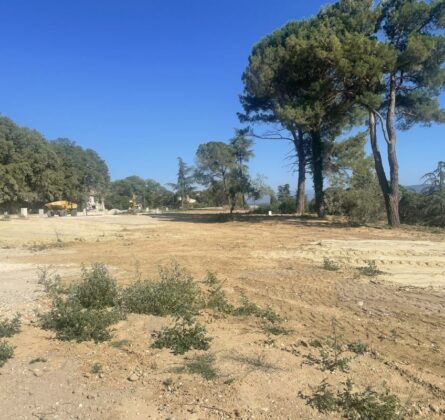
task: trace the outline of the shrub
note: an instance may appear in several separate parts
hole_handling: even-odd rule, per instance
[[[51,310],[40,317],[42,327],[56,332],[56,338],[63,340],[90,341],[101,342],[111,338],[108,327],[122,319],[122,311],[117,307],[118,295],[118,290],[115,280],[110,276],[106,267],[101,264],[94,264],[90,270],[83,269],[81,282],[66,288],[61,286],[61,278],[43,271],[41,277],[41,281],[52,298]]]
[[[356,343],[352,343],[348,344],[348,350],[357,354],[363,355],[364,354],[368,351],[368,345],[364,343],[360,342],[354,342]]]
[[[3,340],[1,341],[0,342],[0,367],[2,367],[6,362],[8,360],[13,357],[14,351],[13,347],[10,345],[4,340]]]
[[[345,382],[343,391],[339,392],[335,395],[330,389],[329,385],[324,381],[320,385],[314,394],[309,400],[310,405],[322,412],[341,412],[345,418],[353,420],[397,420],[403,418],[403,411],[400,405],[399,399],[386,388],[383,393],[379,393],[371,387],[367,387],[364,392],[353,392],[353,382],[349,379]]]
[[[116,306],[118,297],[118,290],[116,281],[111,276],[105,265],[98,263],[92,265],[91,270],[82,269],[82,281],[74,287],[73,293],[75,294],[81,306],[85,308],[99,309]]]
[[[338,264],[334,261],[326,257],[324,257],[323,264],[323,268],[328,271],[338,271],[340,268]]]
[[[184,366],[177,369],[177,372],[180,373],[184,371],[194,374],[198,374],[207,380],[212,380],[218,377],[218,370],[214,366],[215,360],[215,356],[212,354],[204,354],[202,355],[195,355],[190,359],[185,361]]]
[[[286,328],[280,325],[271,323],[266,323],[262,325],[262,328],[266,334],[271,335],[288,335],[292,333],[292,330]]]
[[[259,306],[254,303],[250,302],[247,297],[243,294],[241,294],[241,305],[233,310],[233,315],[244,316],[248,316],[253,315],[253,316],[265,319],[273,323],[280,322],[281,319],[279,315],[269,306],[265,309],[260,308]]]
[[[191,320],[178,320],[173,327],[164,328],[159,334],[152,346],[154,348],[170,348],[175,355],[184,353],[192,349],[201,350],[207,350],[212,339],[205,335],[206,331],[205,327]]]
[[[72,295],[67,297],[55,296],[52,302],[52,306],[50,310],[47,314],[41,315],[41,324],[44,329],[52,330],[56,332],[56,338],[65,341],[74,340],[78,342],[92,340],[96,342],[100,342],[108,340],[111,336],[107,328],[119,321],[122,317],[121,313],[117,308],[101,309],[92,309],[83,307],[75,295]]]
[[[202,300],[201,291],[190,275],[181,269],[176,263],[172,263],[169,267],[161,267],[160,272],[161,281],[157,282],[147,280],[143,281],[138,281],[124,290],[122,299],[124,306],[129,312],[142,314],[146,314],[160,316],[172,315],[179,316],[191,316],[197,313],[202,306]]]
[[[384,273],[383,271],[379,270],[374,260],[369,260],[367,264],[367,266],[361,267],[358,269],[361,274],[370,277],[375,277],[379,275]]]
[[[20,327],[21,323],[20,319],[20,315],[17,314],[13,319],[9,320],[8,319],[0,320],[0,338],[7,337],[11,337],[20,331]]]

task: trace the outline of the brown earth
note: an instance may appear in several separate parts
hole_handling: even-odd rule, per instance
[[[265,419],[336,418],[332,414],[324,415],[309,406],[303,396],[309,396],[324,378],[337,390],[347,378],[353,379],[355,391],[370,385],[381,391],[385,382],[414,417],[441,418],[445,415],[445,257],[444,234],[408,229],[393,231],[383,228],[352,228],[337,223],[287,217],[262,217],[238,215],[233,222],[220,215],[188,213],[150,216],[117,216],[14,220],[0,223],[0,317],[22,312],[22,332],[8,340],[15,346],[15,356],[0,369],[0,417],[7,419],[55,418],[104,419],[163,419],[248,418]],[[219,377],[209,382],[199,376],[173,371],[192,353],[176,357],[167,350],[151,349],[152,333],[171,323],[171,319],[134,315],[115,326],[112,340],[130,340],[128,345],[116,349],[108,342],[99,344],[55,341],[53,333],[40,329],[34,311],[44,311],[47,305],[38,280],[38,268],[50,266],[68,280],[79,278],[81,265],[102,262],[108,265],[121,284],[130,284],[141,272],[143,277],[157,278],[158,265],[168,263],[172,256],[199,281],[210,271],[217,273],[230,300],[236,304],[242,291],[259,306],[271,305],[285,320],[283,325],[293,331],[289,336],[269,336],[261,329],[261,320],[251,317],[221,317],[206,311],[200,317],[213,339],[210,350],[215,356]],[[371,350],[362,356],[346,353],[352,359],[349,372],[323,372],[318,364],[308,364],[308,354],[318,356],[318,350],[308,344],[314,340],[324,341],[331,332],[331,319],[337,319],[343,343],[364,342]],[[370,260],[374,260],[383,274],[373,277],[362,276],[358,269]],[[340,264],[340,271],[328,271],[322,268],[325,257]],[[102,375],[90,373],[95,362],[103,365]],[[30,364],[31,360],[41,357],[47,361]]]

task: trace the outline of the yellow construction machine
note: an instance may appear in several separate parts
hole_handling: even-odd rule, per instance
[[[77,204],[64,200],[52,202],[45,204],[47,211],[47,216],[50,217],[57,215],[61,217],[67,216],[69,214],[72,216],[77,216]]]

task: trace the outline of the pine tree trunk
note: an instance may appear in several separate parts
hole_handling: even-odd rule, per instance
[[[323,184],[323,167],[324,149],[322,140],[321,135],[319,131],[315,131],[311,133],[312,151],[312,167],[314,187],[315,197],[315,207],[318,217],[325,217],[324,199]]]
[[[398,195],[398,171],[397,174],[397,186],[396,193],[392,192],[391,184],[388,180],[384,169],[383,162],[377,141],[376,122],[375,114],[371,111],[369,114],[369,124],[370,138],[376,172],[380,187],[383,195],[387,216],[388,224],[393,227],[399,227],[400,225],[398,205],[399,204]],[[391,144],[390,142],[388,145],[388,159],[391,163],[390,157],[392,155],[394,160],[397,168],[397,161],[394,149],[391,155],[389,151]]]
[[[298,181],[296,197],[296,213],[300,215],[305,213],[305,190],[306,168],[306,157],[303,140],[303,133],[301,129],[298,129],[298,131],[292,130],[291,131],[298,161]]]

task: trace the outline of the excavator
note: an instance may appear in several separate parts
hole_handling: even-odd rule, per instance
[[[77,204],[64,200],[52,202],[45,204],[47,211],[47,217],[53,217],[57,214],[60,218],[66,216],[69,214],[72,216],[77,216]]]

